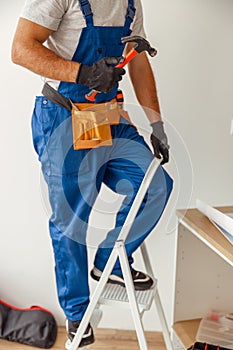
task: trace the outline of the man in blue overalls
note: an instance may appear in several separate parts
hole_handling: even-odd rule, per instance
[[[17,27],[12,50],[13,61],[44,77],[50,90],[45,96],[37,96],[32,121],[32,129],[34,146],[42,165],[42,170],[48,186],[52,213],[49,223],[50,232],[54,249],[56,278],[59,302],[67,318],[68,348],[84,314],[89,302],[88,267],[87,261],[86,234],[89,216],[103,182],[112,190],[125,196],[122,206],[117,215],[115,228],[111,230],[97,250],[91,276],[98,281],[110,254],[115,240],[124,222],[145,173],[153,157],[151,150],[132,124],[127,119],[124,111],[120,112],[117,118],[110,123],[111,144],[103,143],[100,147],[73,149],[71,108],[74,104],[82,109],[90,106],[85,96],[92,89],[99,91],[95,102],[95,106],[106,106],[110,110],[115,108],[118,83],[126,71],[113,67],[120,61],[124,48],[126,54],[133,46],[131,42],[125,48],[120,39],[133,33],[145,37],[141,4],[140,0],[43,0],[27,0]],[[133,253],[141,244],[157,223],[162,214],[172,189],[172,180],[161,165],[156,173],[126,242],[126,248],[131,268],[135,290],[145,290],[152,287],[153,279],[145,273],[132,269]],[[154,77],[146,53],[142,53],[129,63],[129,72],[139,103],[144,107],[153,130],[151,138],[154,154],[166,163],[169,158],[169,147],[161,119]],[[125,286],[118,260],[108,281]],[[80,346],[91,344],[94,340],[92,328],[89,324]]]

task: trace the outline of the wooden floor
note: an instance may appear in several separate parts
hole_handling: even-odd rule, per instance
[[[89,350],[139,350],[136,334],[134,331],[127,331],[104,329],[98,329],[95,333],[96,337],[96,341],[93,345],[89,346]],[[146,334],[149,350],[166,350],[163,339],[162,333],[148,332]],[[34,350],[37,348],[16,343],[0,340],[0,350]],[[53,350],[65,350],[64,346],[66,339],[66,333],[65,328],[59,327],[58,337],[54,347],[50,348]]]

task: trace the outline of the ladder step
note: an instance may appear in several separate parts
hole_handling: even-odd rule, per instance
[[[117,306],[129,308],[130,308],[130,306],[126,288],[119,285],[107,283],[103,292],[99,300],[99,304],[116,306],[115,304],[117,303]],[[135,291],[135,293],[137,300],[140,312],[143,312],[149,310],[152,304],[152,303],[155,293],[157,287],[155,282],[155,284],[152,289],[144,291]]]

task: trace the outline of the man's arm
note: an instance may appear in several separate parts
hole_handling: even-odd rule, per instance
[[[150,121],[152,129],[151,139],[152,147],[153,145],[154,155],[158,158],[162,158],[161,164],[166,164],[169,160],[169,147],[167,137],[163,125],[160,114],[160,108],[157,94],[156,85],[153,73],[151,67],[150,63],[145,52],[142,52],[136,56],[133,60],[129,62],[129,71],[131,80],[138,100],[145,112],[149,121]],[[133,44],[129,43],[126,49],[127,53],[133,46]]]
[[[32,71],[37,74],[56,80],[70,82],[76,82],[77,73],[79,68],[79,63],[63,59],[47,48],[43,44],[53,32],[49,29],[23,18],[20,18],[15,34],[12,46],[12,61],[16,64],[20,65]]]
[[[121,80],[125,70],[123,69],[113,67],[118,64],[121,58],[111,57],[103,58],[91,66],[64,59],[60,57],[52,51],[45,47],[43,44],[53,32],[51,30],[28,20],[20,18],[13,42],[12,49],[12,61],[34,72],[35,73],[54,80],[83,84],[98,91],[109,92],[117,82]]]
[[[147,116],[151,124],[152,123],[161,120],[159,103],[156,89],[156,85],[152,69],[149,61],[145,52],[137,55],[133,60],[129,62],[128,67],[131,80],[138,100],[140,104],[144,109]],[[133,43],[128,43],[126,50],[126,54],[134,45]]]

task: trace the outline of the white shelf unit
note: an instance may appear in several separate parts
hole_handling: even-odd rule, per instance
[[[188,349],[195,341],[196,332],[201,318],[205,316],[208,311],[215,309],[229,312],[233,311],[232,301],[233,289],[233,247],[205,216],[196,209],[189,209],[186,213],[183,211],[178,211],[179,223],[178,225],[177,236],[176,269],[175,276],[175,286],[173,316],[173,334],[174,344],[178,342],[177,349]],[[217,208],[226,213],[233,213],[233,207]]]

